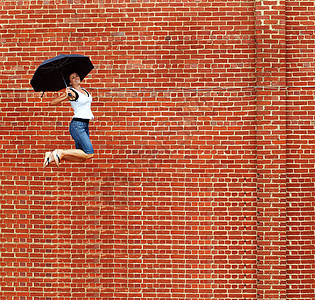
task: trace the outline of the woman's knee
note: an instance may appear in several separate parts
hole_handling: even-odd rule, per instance
[[[87,154],[87,158],[85,159],[90,159],[94,157],[94,154]]]

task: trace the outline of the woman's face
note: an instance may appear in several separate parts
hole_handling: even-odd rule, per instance
[[[69,76],[70,82],[70,83],[72,86],[76,86],[76,85],[80,84],[80,78],[77,73],[73,73]]]

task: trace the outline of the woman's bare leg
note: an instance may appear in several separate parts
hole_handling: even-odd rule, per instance
[[[54,151],[54,152],[59,158],[59,162],[63,161],[62,160],[74,162],[84,162],[88,159],[92,158],[95,155],[93,154],[87,154],[83,151],[79,149],[69,150],[58,150],[60,149]],[[59,164],[56,161],[57,165]]]

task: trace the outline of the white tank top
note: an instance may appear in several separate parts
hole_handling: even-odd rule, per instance
[[[89,95],[84,94],[73,88],[71,88],[72,90],[76,92],[78,96],[76,100],[70,101],[72,107],[74,111],[74,118],[88,119],[90,120],[95,119],[91,110],[92,97],[85,89],[84,91]]]

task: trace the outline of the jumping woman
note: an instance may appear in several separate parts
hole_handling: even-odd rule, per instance
[[[92,97],[87,91],[80,86],[81,80],[77,73],[73,72],[69,77],[69,82],[71,87],[66,88],[65,92],[51,101],[51,105],[58,105],[65,100],[70,100],[71,105],[74,112],[74,115],[70,124],[69,129],[71,135],[75,142],[76,149],[70,150],[65,150],[57,149],[52,152],[45,152],[44,168],[48,166],[50,163],[55,162],[58,167],[61,161],[84,162],[94,156],[94,150],[89,137],[89,121],[94,118],[91,108]]]

